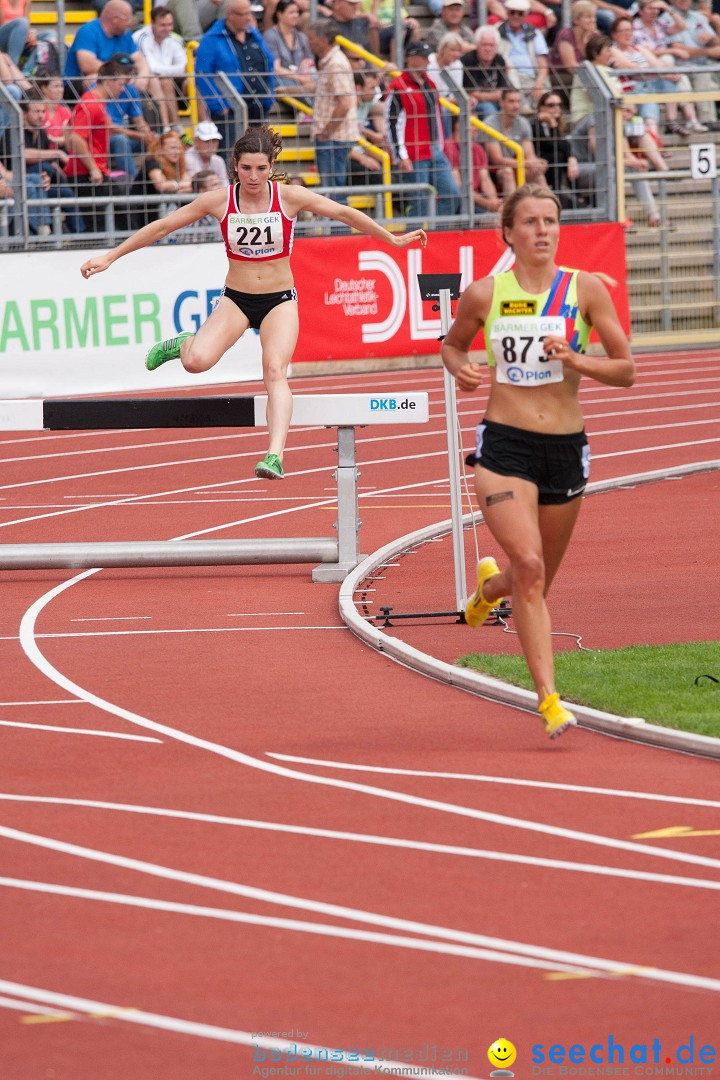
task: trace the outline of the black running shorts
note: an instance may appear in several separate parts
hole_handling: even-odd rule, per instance
[[[529,481],[538,487],[540,504],[560,504],[568,502],[582,494],[588,481],[590,468],[590,448],[584,431],[567,434],[546,434],[522,429],[484,419],[478,426],[476,433],[476,451],[466,459],[468,465],[478,465],[499,475],[517,477]]]
[[[293,287],[279,292],[267,293],[247,293],[238,291],[225,286],[220,296],[225,296],[235,304],[247,317],[251,328],[259,329],[264,318],[272,309],[281,304],[290,301],[297,302],[297,292]]]

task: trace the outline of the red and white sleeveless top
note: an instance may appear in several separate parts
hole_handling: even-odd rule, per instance
[[[252,214],[243,212],[238,206],[239,184],[231,185],[228,190],[227,208],[220,224],[228,258],[232,260],[264,261],[288,257],[292,251],[295,221],[285,214],[280,197],[280,184],[269,180],[270,197],[268,211]]]

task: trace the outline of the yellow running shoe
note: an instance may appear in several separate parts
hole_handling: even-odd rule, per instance
[[[547,696],[539,706],[539,711],[544,721],[546,732],[552,740],[557,738],[568,728],[576,725],[577,721],[573,714],[561,704],[558,692]]]
[[[468,625],[474,627],[483,626],[493,608],[500,606],[501,598],[488,602],[483,595],[483,586],[488,579],[500,573],[499,568],[494,558],[486,557],[480,561],[477,567],[477,589],[467,602],[465,610],[465,620]]]

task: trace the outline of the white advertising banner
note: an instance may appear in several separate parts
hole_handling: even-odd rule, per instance
[[[195,331],[206,318],[222,288],[228,264],[221,243],[158,246],[127,255],[108,270],[85,281],[79,268],[94,251],[0,254],[0,398],[43,397],[198,386],[261,379],[262,373],[259,336],[250,329],[211,371],[198,376],[188,375],[178,362],[171,362],[152,373],[144,368],[144,357],[151,344],[184,330]]]

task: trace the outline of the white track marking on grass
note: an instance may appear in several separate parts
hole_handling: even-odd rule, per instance
[[[0,726],[61,733],[102,737],[161,744],[162,740],[152,737],[135,735],[127,733],[120,733],[101,730],[48,725],[36,723],[28,723],[0,720]]]
[[[421,841],[408,838],[401,838],[263,821],[129,804],[110,803],[101,801],[51,797],[24,796],[0,793],[0,801],[59,806],[72,806],[242,828],[317,839],[325,839],[420,852],[486,860],[531,867],[594,874],[599,876],[719,891],[720,881],[666,874],[522,854]]]
[[[637,962],[620,961],[470,932],[292,895],[276,892],[226,880],[167,867],[145,861],[114,854],[23,831],[0,826],[0,837],[36,846],[81,858],[138,872],[166,880],[176,881],[253,900],[407,933],[422,935],[434,940],[487,949],[557,965],[569,965],[615,974],[628,971]],[[720,979],[643,965],[642,976],[654,981],[720,992]]]
[[[720,808],[720,801],[700,799],[684,796],[676,796],[638,791],[567,784],[483,774],[420,770],[412,770],[344,762],[268,752],[268,756],[279,760],[343,770],[405,776],[459,780],[506,785],[644,800],[702,806],[712,808]]]
[[[119,1022],[135,1024],[213,1040],[289,1053],[300,1050],[311,1055],[311,1060],[351,1065],[376,1074],[377,1061],[366,1063],[357,1060],[355,1053],[313,1044],[267,1037],[247,1031],[241,1031],[143,1011],[49,990],[7,980],[0,980],[0,992],[19,994],[36,1001],[58,1006],[91,1016],[102,1015]],[[384,1075],[402,1076],[404,1067],[391,1061],[382,1061]],[[425,1075],[429,1077],[433,1075],[428,1068]],[[477,1077],[468,1077],[468,1080],[482,1080]]]
[[[654,859],[659,858],[720,869],[720,861],[697,855],[615,839],[492,813],[464,806],[332,777],[323,777],[257,758],[238,750],[154,721],[103,699],[80,686],[55,668],[40,651],[35,636],[35,622],[45,606],[66,590],[98,571],[88,570],[59,584],[36,600],[22,618],[19,635],[21,645],[31,663],[49,679],[80,698],[137,726],[260,771],[300,782],[349,791],[377,798],[552,836],[647,855]]]

